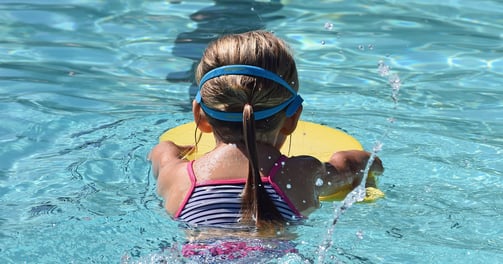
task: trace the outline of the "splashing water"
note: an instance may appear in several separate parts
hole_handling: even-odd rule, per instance
[[[389,66],[385,64],[383,60],[378,61],[378,72],[381,77],[387,77],[389,83],[392,89],[392,94],[391,96],[393,100],[395,108],[396,109],[398,102],[398,94],[401,87],[401,81],[397,73],[392,73]]]
[[[327,250],[331,248],[333,244],[332,236],[335,229],[335,226],[342,215],[356,202],[360,202],[364,200],[366,193],[365,188],[365,184],[371,166],[377,154],[382,148],[382,142],[377,142],[372,151],[363,173],[363,177],[361,183],[346,196],[340,204],[337,205],[334,201],[335,206],[334,213],[334,219],[326,234],[326,238],[322,244],[319,247],[318,263],[324,263],[325,254]]]
[[[375,159],[378,153],[382,150],[383,144],[381,141],[377,141],[373,147],[369,159],[363,172],[363,176],[360,184],[355,188],[339,203],[334,202],[334,219],[327,232],[326,237],[321,245],[319,246],[318,263],[323,264],[325,259],[325,253],[332,247],[333,243],[332,237],[335,229],[335,226],[340,218],[354,203],[363,201],[366,195],[365,185],[371,166]],[[391,95],[394,105],[395,110],[398,103],[398,95],[401,85],[401,81],[398,74],[391,72],[389,66],[384,63],[381,59],[378,63],[378,72],[381,77],[387,77],[388,82],[392,89],[392,95]],[[392,117],[388,119],[388,124],[393,124],[396,120]],[[389,130],[389,126],[382,136],[383,138],[387,136]]]

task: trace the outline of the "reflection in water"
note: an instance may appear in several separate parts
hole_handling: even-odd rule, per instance
[[[256,2],[252,0],[243,0],[239,1],[231,0],[215,0],[213,6],[207,7],[191,14],[190,18],[197,23],[197,28],[193,31],[180,33],[175,40],[175,45],[173,49],[173,55],[177,57],[187,58],[193,60],[192,67],[184,71],[168,73],[166,80],[170,82],[192,82],[189,91],[190,98],[196,95],[197,89],[194,78],[194,71],[208,43],[225,34],[237,33],[241,33],[252,30],[265,29],[267,23],[276,20],[284,18],[284,16],[278,15],[265,15],[280,10],[283,6],[279,0],[272,0],[269,2]]]

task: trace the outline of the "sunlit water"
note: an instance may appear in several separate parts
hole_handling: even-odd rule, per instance
[[[327,263],[496,263],[503,261],[503,161],[503,93],[502,89],[503,55],[503,4],[499,1],[283,1],[281,5],[262,1],[253,5],[232,3],[215,5],[208,1],[72,1],[0,1],[0,263],[95,263],[154,262],[164,257],[170,263],[183,262],[178,250],[185,240],[183,230],[167,216],[157,195],[146,156],[163,131],[190,120],[190,71],[207,42],[222,33],[262,28],[273,31],[290,44],[296,56],[301,77],[301,93],[305,99],[303,119],[341,128],[359,139],[368,150],[378,141],[383,143],[379,156],[387,169],[378,182],[387,197],[371,204],[354,204],[339,218],[331,236],[331,246],[322,259]],[[296,230],[299,253],[269,261],[280,263],[317,262],[319,246],[334,221],[334,205],[325,202],[321,208]],[[389,78],[381,76],[380,61],[401,79],[400,94],[394,99]]]

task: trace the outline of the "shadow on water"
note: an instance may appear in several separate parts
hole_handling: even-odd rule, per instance
[[[169,82],[186,82],[190,83],[188,92],[190,101],[197,92],[197,87],[194,76],[194,71],[207,45],[212,41],[225,34],[241,33],[253,30],[265,29],[268,22],[285,18],[285,16],[277,14],[269,14],[280,10],[283,6],[279,0],[272,0],[269,2],[257,2],[253,0],[215,0],[214,5],[201,9],[190,15],[190,20],[197,22],[197,27],[194,31],[180,33],[176,38],[173,53],[174,56],[192,60],[192,65],[190,69],[178,72],[171,72],[167,74],[166,80]],[[179,3],[183,1],[173,1],[172,3]]]

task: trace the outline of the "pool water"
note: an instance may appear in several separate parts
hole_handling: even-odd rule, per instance
[[[0,6],[0,263],[157,263],[184,263],[179,250],[185,239],[183,229],[164,212],[146,157],[163,131],[191,120],[190,99],[194,92],[190,79],[194,64],[208,42],[221,34],[256,29],[270,30],[286,40],[294,50],[301,78],[301,93],[305,100],[303,119],[343,129],[358,139],[370,151],[379,141],[383,146],[379,154],[387,169],[378,182],[386,197],[371,204],[355,204],[342,215],[333,229],[330,249],[320,253],[318,249],[332,225],[335,204],[327,203],[296,230],[299,253],[292,253],[277,259],[267,259],[269,263],[316,263],[322,253],[326,263],[503,263],[503,89],[503,3],[497,0],[475,1],[303,1],[299,0],[277,1],[79,1],[3,0]],[[389,68],[389,75],[383,76],[379,61]],[[391,98],[398,91],[398,102]]]

